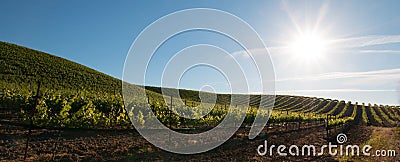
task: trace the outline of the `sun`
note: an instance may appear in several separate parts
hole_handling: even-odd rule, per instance
[[[313,59],[313,60],[317,59],[325,54],[326,50],[326,40],[323,39],[320,35],[313,33],[308,33],[304,34],[301,34],[295,38],[292,42],[289,47],[292,54],[298,58],[303,59],[309,60]]]

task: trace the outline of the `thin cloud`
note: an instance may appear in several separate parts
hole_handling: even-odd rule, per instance
[[[275,92],[280,93],[313,93],[318,92],[318,93],[322,92],[324,93],[341,92],[345,93],[348,92],[400,92],[400,90],[394,90],[376,89],[320,89],[316,90],[279,90]]]
[[[350,49],[364,47],[379,45],[389,44],[394,43],[400,43],[400,35],[368,35],[370,36],[354,37],[344,38],[329,40],[328,41],[329,46],[334,47],[330,50],[334,51],[337,50],[339,51],[345,49]],[[268,46],[267,49],[271,55],[281,55],[290,54],[289,47],[285,46]],[[354,49],[354,51],[345,53],[349,53],[357,54],[361,53],[400,53],[400,50],[393,50],[389,49],[379,50],[358,50]],[[236,51],[231,54],[235,57],[240,57],[249,58],[249,56],[245,50],[239,50],[241,51]],[[259,54],[265,49],[247,49],[256,55]],[[333,53],[335,52],[330,52]]]
[[[350,38],[346,38],[334,40],[331,43],[338,44],[343,47],[349,47],[347,48],[356,47],[363,47],[376,45],[380,45],[394,43],[400,43],[400,35],[369,35],[371,36],[354,37]]]
[[[258,49],[248,49],[247,51],[245,50],[236,51],[231,53],[232,56],[235,57],[250,58],[249,54],[247,53],[248,51],[252,53],[254,55],[264,54],[265,50],[260,48]],[[286,47],[280,47],[276,46],[278,47],[268,47],[267,49],[270,55],[278,54],[287,54],[287,52],[286,52],[288,48]]]
[[[247,53],[249,52],[253,54],[254,55],[263,54],[265,52],[265,48],[259,48],[255,49],[248,49],[247,51],[245,50],[236,51],[231,53],[232,56],[235,57],[239,57],[250,58],[249,54]],[[268,47],[267,50],[269,53],[270,54],[281,53],[281,51],[287,49],[287,47]]]
[[[400,54],[400,50],[361,50],[358,52],[363,53],[395,53]]]
[[[293,77],[289,78],[277,79],[276,81],[280,82],[287,81],[309,80],[329,80],[334,79],[355,78],[381,78],[390,79],[388,78],[395,79],[400,79],[400,68],[395,68],[397,69],[390,69],[380,70],[361,72],[336,72],[319,74],[310,76],[300,77]]]

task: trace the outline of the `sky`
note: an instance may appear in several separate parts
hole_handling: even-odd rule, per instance
[[[207,1],[116,1],[59,1],[47,0],[35,1],[5,0],[0,3],[0,41],[13,43],[42,51],[71,60],[121,79],[123,74],[125,59],[133,42],[146,27],[165,15],[185,9],[196,8],[209,8],[221,10],[233,14],[248,23],[259,35],[268,49],[274,66],[276,93],[294,95],[313,96],[370,103],[400,105],[400,35],[399,1],[360,1],[306,1],[302,0],[290,1]],[[160,86],[164,67],[173,56],[186,47],[198,44],[209,44],[223,49],[237,61],[245,65],[250,59],[239,45],[227,37],[218,33],[207,31],[192,31],[179,34],[166,41],[155,53],[146,73],[146,85]],[[221,73],[210,67],[200,66],[189,70],[181,77],[179,88],[200,89],[206,85],[212,86],[214,91],[224,93],[229,92],[229,84]],[[257,74],[248,66],[246,74],[250,76]],[[250,83],[257,79],[249,77]],[[248,49],[257,53],[258,49]],[[226,28],[234,28],[228,24]],[[253,93],[259,92],[251,89]]]

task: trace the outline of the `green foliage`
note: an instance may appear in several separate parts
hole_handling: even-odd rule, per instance
[[[273,123],[292,122],[303,122],[320,121],[324,119],[324,118],[322,115],[314,113],[303,113],[299,112],[281,111],[273,111],[270,117],[269,122]]]
[[[316,111],[316,113],[323,114],[325,114],[322,112],[326,112],[329,108],[329,107],[334,106],[338,104],[340,103],[336,100],[329,100],[329,103],[327,104],[323,107]],[[333,105],[334,103],[335,105]]]
[[[328,123],[328,127],[340,126],[350,122],[353,122],[354,120],[354,118],[350,117],[343,117],[345,118],[330,119]]]
[[[374,109],[370,103],[369,105],[368,105],[372,116],[376,122],[377,122],[381,125],[383,125],[383,122],[380,117],[379,117]]]
[[[341,111],[337,116],[340,117],[344,117],[344,116],[346,112],[349,108],[352,108],[354,112],[354,109],[357,109],[354,107],[350,107],[352,106],[350,101],[346,103],[346,104]]]
[[[46,89],[57,90],[63,90],[67,89],[75,91],[81,91],[81,90],[112,93],[121,93],[121,81],[92,69],[65,59],[38,51],[16,45],[3,42],[0,42],[0,76],[2,83],[0,83],[1,88],[16,88],[25,87],[29,91],[34,90],[37,82],[39,81],[42,83],[42,87]]]
[[[380,112],[381,117],[385,119],[386,121],[392,125],[394,125],[397,123],[391,119],[393,119],[393,116],[389,117],[384,111],[383,108],[385,107],[381,106],[383,105],[379,106],[375,104],[374,107],[376,110]]]
[[[369,121],[366,110],[365,104],[363,102],[362,105],[362,118],[364,123],[366,124],[370,124]]]
[[[206,109],[200,106],[199,91],[179,90],[181,96],[174,96],[172,109],[176,111],[183,111],[197,119],[185,119],[170,111],[170,105],[165,103],[159,87],[145,87],[151,111],[144,109],[146,105],[146,98],[140,98],[133,93],[123,97],[128,102],[125,108],[121,93],[122,81],[92,69],[65,59],[16,45],[0,42],[0,93],[0,104],[4,107],[11,107],[19,110],[24,116],[25,121],[32,119],[34,125],[56,127],[72,127],[81,128],[127,126],[134,122],[142,125],[155,122],[155,118],[149,117],[153,114],[165,125],[171,124],[172,127],[192,127],[215,126],[225,118],[230,106],[231,94],[217,94],[217,102],[210,112],[206,113]],[[232,117],[239,119],[241,110],[247,109],[244,124],[251,124],[259,112],[262,116],[270,116],[268,123],[323,121],[326,114],[332,113],[345,101],[337,102],[336,106],[332,105],[334,101],[327,99],[319,99],[300,96],[278,96],[273,111],[261,111],[257,108],[261,101],[261,95],[250,95],[250,106],[240,105],[245,103],[248,96],[242,95],[243,101],[239,101],[239,105],[231,105],[235,109]],[[354,121],[356,110],[355,104],[353,114],[349,117],[343,116],[347,109],[351,107],[352,103],[348,102],[338,116],[328,122],[331,127]],[[34,107],[38,81],[41,83],[40,94],[38,105]],[[187,105],[177,105],[177,97],[181,97]],[[362,115],[366,123],[368,123],[364,103]],[[125,86],[134,92],[141,88],[137,86]],[[330,106],[334,106],[329,112],[324,113]],[[372,114],[375,118],[376,112],[371,109]],[[31,111],[35,114],[30,118]],[[207,114],[203,117],[199,114]]]
[[[337,102],[337,104],[328,112],[326,113],[328,114],[332,114],[338,109],[340,105],[345,103],[345,101],[339,101],[341,102]]]
[[[69,95],[51,94],[45,93],[40,98],[36,108],[33,107],[34,103],[34,96],[31,94],[20,94],[7,91],[10,93],[5,93],[0,99],[8,104],[3,106],[18,108],[16,107],[20,107],[22,113],[27,121],[30,115],[28,111],[35,111],[34,115],[32,118],[35,125],[42,126],[57,126],[55,127],[63,126],[83,128],[98,127],[121,125],[127,125],[129,121],[122,103],[122,97],[119,95],[107,95],[103,96],[97,95],[95,96],[91,95],[73,94]],[[95,104],[91,101],[96,101],[96,104]],[[113,123],[116,125],[111,125]]]

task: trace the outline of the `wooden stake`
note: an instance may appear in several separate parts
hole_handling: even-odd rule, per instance
[[[29,142],[32,130],[33,124],[33,119],[32,119],[36,110],[37,104],[38,106],[38,101],[40,94],[39,95],[40,91],[40,82],[38,82],[37,92],[36,93],[35,102],[33,108],[28,113],[30,122],[29,129],[26,142],[24,158],[24,161],[26,161],[28,149],[29,147]]]

